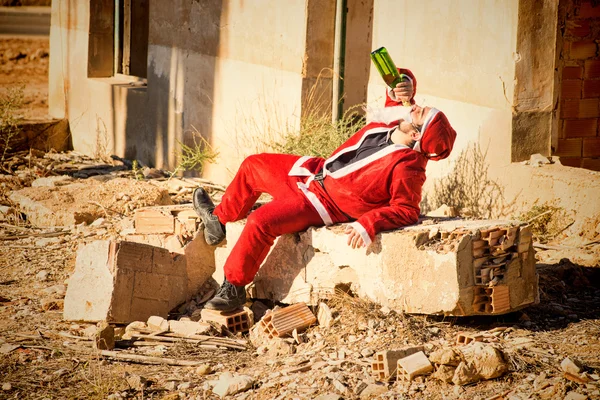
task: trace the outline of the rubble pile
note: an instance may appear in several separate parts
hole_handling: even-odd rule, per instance
[[[379,237],[368,254],[348,249],[338,228],[322,228],[279,239],[254,285],[248,286],[248,301],[243,309],[221,314],[202,307],[215,294],[222,261],[242,224],[228,227],[228,243],[215,249],[202,242],[202,225],[189,205],[191,192],[202,180],[169,178],[156,171],[134,171],[72,153],[48,156],[32,152],[29,159],[13,159],[12,174],[0,175],[0,319],[0,397],[81,398],[231,398],[235,399],[272,398],[367,399],[371,398],[584,399],[600,398],[600,298],[596,270],[557,260],[537,267],[540,278],[540,304],[522,303],[533,292],[520,293],[507,283],[525,279],[536,261],[535,244],[525,225],[499,221],[474,222],[466,227],[460,219],[443,220],[427,219],[413,228]],[[44,227],[31,225],[33,213],[9,198],[19,191],[43,205],[44,199],[34,191],[58,198],[77,197],[73,185],[87,188],[91,209],[95,213],[91,219]],[[425,303],[437,305],[455,292],[447,308],[433,307],[434,312],[463,309],[468,318],[403,313]],[[294,270],[293,280],[273,280],[286,263],[301,258],[311,267]],[[422,268],[389,269],[400,259],[383,257],[405,248],[411,262]],[[66,200],[59,209],[37,207],[48,215],[68,211]],[[450,289],[431,284],[455,281],[457,286]],[[403,300],[383,305],[377,297]],[[132,314],[141,301],[144,313]],[[552,250],[543,250],[544,260],[549,260]],[[366,264],[363,275],[357,263]],[[377,278],[381,285],[367,286]]]

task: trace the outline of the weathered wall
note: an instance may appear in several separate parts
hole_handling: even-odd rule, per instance
[[[144,136],[147,129],[146,118],[146,88],[130,84],[138,79],[123,77],[99,78],[88,78],[88,71],[91,76],[97,76],[97,72],[101,70],[100,75],[106,75],[106,66],[96,69],[97,64],[88,65],[89,51],[95,52],[100,50],[94,43],[107,43],[104,33],[107,29],[93,30],[90,37],[90,2],[70,0],[56,0],[52,4],[50,43],[49,115],[58,118],[68,118],[75,150],[90,154],[115,154],[132,158],[150,157],[154,152],[148,146]],[[91,60],[103,61],[105,57],[113,57],[111,52],[109,55],[96,54]],[[104,4],[107,0],[96,0],[95,4]],[[99,33],[99,40],[93,40],[94,33]],[[108,16],[104,22],[109,23]]]
[[[373,37],[372,48],[386,46],[397,65],[407,67],[414,72],[418,80],[417,103],[442,109],[459,134],[451,160],[470,142],[479,141],[484,148],[495,149],[488,154],[490,163],[495,166],[510,164],[512,101],[514,88],[515,62],[514,58],[517,40],[518,1],[444,1],[428,0],[420,2],[407,1],[375,0],[374,6]],[[371,105],[381,106],[385,89],[382,81],[375,69],[371,68],[368,100]],[[448,171],[449,161],[429,163],[428,174],[431,179]]]
[[[238,0],[203,2],[188,0],[150,1],[147,87],[136,83],[137,79],[128,77],[88,78],[88,48],[96,54],[91,60],[99,59],[93,44],[104,29],[93,29],[90,37],[90,3],[71,0],[57,0],[52,6],[50,112],[54,117],[69,117],[75,150],[93,154],[102,150],[164,168],[173,168],[177,162],[178,142],[193,144],[194,138],[201,134],[219,153],[218,164],[208,166],[204,174],[209,178],[224,183],[228,182],[245,155],[266,149],[266,145],[290,130],[297,128],[302,110],[310,101],[310,88],[318,82],[318,90],[326,101],[330,101],[334,8],[315,0],[298,0],[283,2],[268,0],[249,2]],[[317,79],[324,67],[328,71],[321,80]],[[95,63],[91,62],[91,75],[96,76]],[[92,7],[106,0],[92,0]],[[308,10],[312,10],[311,19],[307,17]]]

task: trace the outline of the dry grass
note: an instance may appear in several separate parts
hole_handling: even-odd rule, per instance
[[[478,143],[473,143],[463,150],[454,163],[454,168],[451,173],[435,182],[432,194],[423,198],[423,213],[444,205],[455,207],[460,216],[476,218],[495,218],[512,213],[515,204],[506,201],[503,194],[504,188],[497,182],[488,176],[489,164],[486,160],[487,150],[483,151]]]
[[[541,243],[545,243],[553,239],[574,223],[574,219],[570,217],[564,208],[554,206],[547,203],[540,205],[535,205],[529,210],[517,216],[517,219],[526,222],[531,226],[534,239]]]

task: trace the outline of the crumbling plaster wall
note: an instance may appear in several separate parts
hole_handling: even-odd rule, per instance
[[[411,69],[418,78],[417,104],[435,107],[445,112],[458,134],[453,153],[449,160],[428,164],[428,185],[436,178],[448,173],[451,161],[471,142],[479,141],[483,148],[494,149],[488,153],[490,163],[495,166],[510,164],[511,138],[512,102],[514,87],[516,44],[519,0],[497,2],[447,1],[426,0],[419,2],[404,0],[398,1],[374,0],[373,47],[386,46],[397,65]],[[368,101],[372,106],[382,106],[385,88],[376,70],[372,68],[369,82]]]

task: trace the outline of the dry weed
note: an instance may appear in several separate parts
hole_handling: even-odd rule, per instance
[[[535,205],[529,210],[519,215],[517,219],[525,222],[531,226],[533,235],[535,240],[541,243],[545,243],[553,239],[568,228],[574,223],[574,219],[570,217],[564,208],[554,206],[547,203],[540,205]]]
[[[497,182],[488,176],[489,164],[486,160],[487,151],[483,151],[478,143],[469,144],[460,154],[454,163],[454,168],[451,173],[435,182],[432,194],[423,198],[422,207],[424,212],[437,208],[444,204],[451,207],[455,207],[459,214],[466,217],[479,218],[497,218],[511,213],[514,207],[514,202],[510,203],[506,201],[503,194],[504,188]]]

